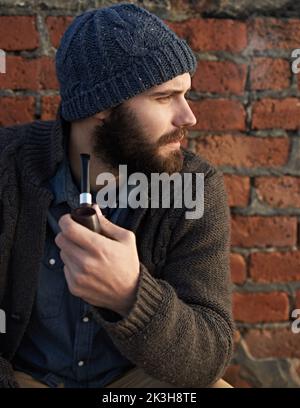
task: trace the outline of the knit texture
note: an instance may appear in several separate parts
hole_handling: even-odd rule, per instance
[[[137,297],[129,315],[114,321],[109,321],[101,308],[93,307],[94,319],[101,324],[122,354],[152,377],[179,387],[201,388],[211,385],[221,377],[232,356],[233,336],[234,328],[231,307],[231,290],[229,266],[230,233],[229,212],[222,174],[203,159],[182,148],[185,157],[183,171],[204,173],[204,213],[202,218],[185,220],[185,208],[155,209],[139,208],[135,210],[129,229],[135,233],[140,263],[140,274]],[[39,121],[26,125],[0,129],[0,307],[9,312],[10,325],[6,334],[0,336],[0,352],[3,358],[0,362],[0,379],[3,387],[12,385],[11,372],[8,367],[20,343],[29,321],[37,289],[38,273],[42,259],[45,239],[48,208],[52,198],[51,194],[43,185],[55,172],[63,157],[62,138],[63,122],[58,120],[45,122]]]
[[[62,103],[62,114],[65,119],[71,121],[91,116],[96,113],[117,105],[155,85],[159,85],[181,74],[189,72],[193,75],[196,69],[196,59],[186,41],[180,38],[158,17],[144,9],[133,4],[118,4],[109,7],[88,11],[76,17],[64,34],[56,54],[56,71],[60,86],[60,92]]]

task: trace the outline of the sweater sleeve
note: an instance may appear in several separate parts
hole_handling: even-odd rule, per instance
[[[174,229],[167,252],[165,265],[158,279],[152,276],[144,265],[140,262],[140,275],[136,300],[128,315],[115,321],[107,321],[96,307],[92,308],[94,317],[105,329],[121,353],[151,376],[179,387],[201,388],[210,386],[222,376],[232,356],[234,327],[231,308],[231,285],[229,269],[230,235],[230,216],[222,173],[216,171],[204,179],[204,213],[200,219],[185,219],[185,212],[179,219]]]

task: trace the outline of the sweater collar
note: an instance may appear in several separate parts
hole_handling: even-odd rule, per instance
[[[32,183],[38,186],[43,185],[49,178],[53,177],[64,157],[64,139],[70,130],[70,123],[64,120],[61,114],[61,105],[59,105],[57,112],[55,121],[36,121],[31,124],[25,135],[25,139],[23,144],[21,161],[22,165],[22,176],[26,178]]]

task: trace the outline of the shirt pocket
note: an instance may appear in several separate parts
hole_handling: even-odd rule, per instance
[[[59,250],[54,241],[54,237],[47,234],[43,259],[40,270],[39,278],[39,282],[36,301],[37,312],[40,318],[45,319],[56,318],[60,316],[62,312],[63,302],[65,294],[66,294],[67,286],[64,273],[64,264],[60,257]]]

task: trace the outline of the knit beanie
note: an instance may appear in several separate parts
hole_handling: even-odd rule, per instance
[[[70,121],[85,118],[117,105],[130,98],[154,86],[165,82],[177,76],[188,72],[193,76],[197,63],[192,51],[185,40],[179,38],[160,18],[144,9],[133,4],[123,3],[99,9],[90,10],[76,17],[64,33],[56,54],[56,71],[60,86],[61,106],[61,115],[65,120]]]

